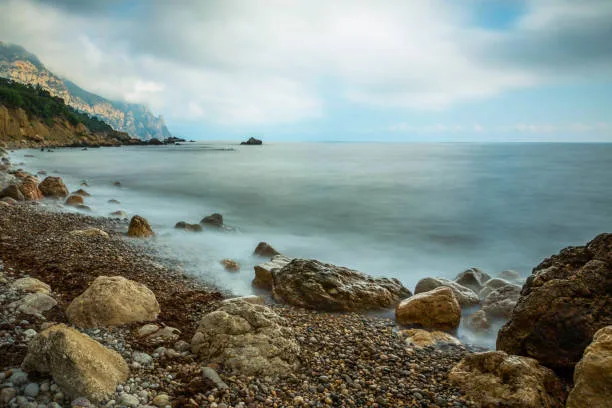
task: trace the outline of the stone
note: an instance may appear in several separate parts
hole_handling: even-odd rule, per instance
[[[252,282],[252,285],[258,288],[271,290],[273,281],[272,276],[273,271],[281,269],[289,263],[292,259],[285,256],[279,254],[272,257],[270,261],[254,266],[255,276]]]
[[[47,329],[38,334],[29,344],[27,354],[22,365],[26,371],[31,372],[49,373],[63,392],[73,397],[84,396],[93,401],[100,401],[115,391],[118,384],[124,382],[128,377],[129,369],[126,363],[118,353],[105,347],[89,337],[63,324],[58,324]]]
[[[478,333],[487,332],[491,329],[491,324],[488,318],[486,312],[482,310],[479,310],[469,315],[465,320],[465,324],[473,331]]]
[[[52,288],[47,284],[35,278],[29,277],[23,277],[25,278],[20,278],[14,281],[10,286],[14,289],[19,290],[27,292],[34,292],[50,294]]]
[[[201,232],[203,229],[202,225],[198,224],[190,224],[183,221],[180,221],[175,224],[175,229],[181,229],[186,231],[195,232]]]
[[[272,290],[274,298],[279,302],[311,309],[330,311],[362,311],[393,307],[403,298],[411,296],[411,292],[401,284],[399,280],[386,278],[376,278],[351,269],[320,262],[316,260],[294,259],[281,269],[272,273]]]
[[[65,204],[71,206],[77,206],[85,203],[84,202],[83,196],[79,195],[71,195],[66,199]]]
[[[223,265],[225,270],[232,272],[236,272],[240,270],[240,266],[237,262],[230,259],[224,259],[220,261],[220,264]]]
[[[9,378],[9,382],[16,386],[19,386],[27,384],[29,380],[28,379],[28,374],[20,369],[18,369],[13,372]]]
[[[107,239],[109,238],[109,234],[102,230],[97,228],[86,228],[88,229],[80,230],[74,230],[70,232],[70,235],[76,236],[95,237],[99,237]]]
[[[0,193],[0,197],[4,198],[7,197],[11,198],[17,201],[24,201],[25,199],[24,195],[23,194],[17,185],[13,184],[12,184],[4,188]]]
[[[262,141],[253,137],[251,137],[246,141],[244,141],[239,144],[243,145],[262,145],[263,143]]]
[[[202,372],[203,376],[211,380],[219,390],[224,390],[228,388],[229,388],[226,383],[222,381],[222,380],[218,374],[213,368],[204,366],[202,369]]]
[[[473,290],[461,285],[456,282],[443,278],[437,278],[427,277],[420,280],[415,287],[415,294],[427,292],[439,287],[447,287],[452,290],[461,307],[470,307],[479,304],[480,300],[477,294]]]
[[[286,326],[286,321],[266,306],[252,304],[245,302],[234,302],[222,306],[218,309],[205,315],[200,321],[196,332],[191,341],[192,352],[197,355],[205,362],[224,365],[224,372],[231,374],[277,376],[290,375],[297,367],[300,349],[292,329]]]
[[[107,202],[111,204],[120,204],[120,201],[119,201],[115,199],[109,199]]]
[[[138,237],[143,238],[150,237],[155,235],[148,222],[146,219],[137,215],[134,215],[131,220],[129,226],[127,235],[131,237]]]
[[[76,408],[96,408],[96,406],[90,402],[87,398],[81,397],[74,399],[71,403],[71,407]]]
[[[167,405],[171,405],[171,401],[169,396],[168,395],[164,393],[159,393],[152,401],[153,405],[162,408],[166,407]]]
[[[253,255],[259,256],[262,257],[271,258],[277,255],[281,254],[266,242],[259,242],[254,251]]]
[[[493,291],[482,301],[482,310],[490,317],[506,319],[509,319],[516,304],[520,296],[521,288],[516,285],[509,284]]]
[[[398,333],[404,338],[407,345],[421,348],[427,346],[435,346],[444,344],[461,345],[460,341],[447,333],[439,331],[430,331],[419,329],[409,329],[407,330],[402,330]]]
[[[512,270],[504,270],[498,274],[498,277],[507,281],[513,282],[518,283],[516,282],[521,282],[523,279],[520,274],[519,272]]]
[[[493,278],[484,283],[483,288],[478,293],[479,299],[485,299],[489,294],[495,290],[508,285],[514,285],[506,280],[499,278]]]
[[[158,331],[160,328],[158,325],[154,324],[148,324],[141,326],[137,331],[137,336],[140,337],[145,337]]]
[[[34,398],[39,395],[40,388],[38,384],[36,383],[28,383],[24,389],[24,395],[28,396],[29,397]]]
[[[202,224],[206,226],[217,228],[222,228],[223,226],[223,217],[220,213],[215,213],[210,215],[203,218],[200,222],[200,224]]]
[[[127,218],[128,216],[128,215],[125,211],[121,210],[116,210],[118,211],[111,212],[110,215],[114,217],[123,218]]]
[[[448,377],[450,382],[459,388],[465,396],[481,407],[532,408],[546,407],[551,408],[563,407],[566,393],[563,385],[552,370],[542,366],[534,359],[518,356],[509,355],[500,351],[491,351],[487,352],[469,354],[450,370]]]
[[[585,246],[565,248],[560,253],[545,260],[533,270],[532,275],[528,277],[522,289],[520,298],[512,313],[511,318],[499,331],[497,339],[497,349],[510,353],[534,358],[544,365],[566,374],[570,373],[581,358],[585,349],[591,342],[596,331],[604,327],[612,324],[612,234],[600,234]]]
[[[108,277],[99,275],[85,291],[71,302],[66,311],[66,315],[71,323],[80,327],[114,326],[138,322],[155,321],[160,312],[160,308],[153,292],[144,285],[120,276]]]
[[[45,197],[58,198],[63,198],[69,196],[69,191],[61,178],[57,177],[49,176],[42,181],[38,187],[42,193]]]
[[[137,336],[143,339],[144,342],[150,344],[158,344],[163,343],[172,342],[178,339],[180,334],[180,330],[172,327],[166,326],[162,328],[154,324],[148,324],[139,328],[137,332]]]
[[[574,376],[574,387],[571,391],[567,399],[566,408],[601,407],[612,406],[612,326],[606,326],[595,333],[592,343],[586,348],[582,358],[575,367]]]
[[[119,398],[119,402],[120,404],[125,406],[134,408],[139,406],[140,403],[138,397],[134,395],[126,393],[122,393]]]
[[[483,286],[485,282],[492,278],[491,276],[481,269],[477,268],[471,268],[462,272],[455,278],[455,282],[461,285],[471,289],[477,294]]]
[[[10,388],[8,387],[6,388],[2,388],[0,391],[0,402],[2,402],[4,407],[5,406],[9,406],[8,404],[12,399],[16,397],[17,392],[14,388]]]
[[[75,191],[71,194],[77,195],[84,196],[89,196],[92,194],[89,194],[86,190],[82,189],[79,189]]]
[[[19,186],[19,189],[23,195],[26,201],[33,201],[40,200],[44,197],[42,193],[38,184],[38,179],[33,176],[26,176],[23,180]]]
[[[237,302],[247,302],[247,303],[263,305],[265,304],[265,299],[261,296],[252,295],[250,296],[246,296],[233,298],[225,299],[220,303],[225,304]]]
[[[19,202],[18,201],[10,197],[2,197],[0,200],[2,202],[11,206],[15,205]]]
[[[51,309],[57,305],[57,301],[46,293],[31,293],[19,300],[10,304],[9,307],[15,308],[22,313],[36,316],[44,319],[42,313]]]
[[[140,364],[145,365],[147,365],[153,362],[153,358],[148,354],[143,352],[140,352],[136,351],[132,353],[132,359]]]
[[[461,316],[461,309],[452,289],[442,286],[427,292],[421,293],[401,301],[397,306],[395,310],[396,319],[400,324],[409,325],[419,325],[427,329],[433,329],[445,331],[452,331],[457,329],[459,325]]]

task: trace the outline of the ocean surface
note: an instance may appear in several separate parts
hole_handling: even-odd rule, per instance
[[[43,170],[62,177],[73,192],[84,179],[92,196],[85,199],[96,215],[105,215],[119,209],[146,217],[159,235],[155,238],[174,255],[184,261],[186,272],[240,295],[252,294],[253,265],[261,261],[251,255],[258,241],[266,241],[286,255],[316,259],[353,268],[375,276],[396,277],[412,290],[419,279],[428,276],[452,277],[474,265],[493,275],[509,268],[527,276],[540,261],[569,245],[582,245],[601,232],[612,232],[612,144],[459,144],[271,143],[260,146],[197,142],[174,146],[153,146],[88,149],[56,149],[52,152],[20,150],[12,154],[13,162],[32,172]],[[227,233],[215,232],[191,233],[173,229],[178,220],[193,223],[214,212],[222,213],[225,223],[238,231]],[[230,257],[242,265],[240,273],[225,272],[218,261]],[[493,338],[473,340],[491,346]],[[107,203],[110,198],[120,200],[120,205]],[[121,187],[114,186],[113,181],[121,181]]]

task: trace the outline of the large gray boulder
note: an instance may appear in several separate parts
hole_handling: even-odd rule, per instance
[[[518,286],[510,284],[497,289],[490,293],[482,302],[482,309],[489,317],[505,319],[509,319],[516,304],[520,296],[521,288]]]
[[[454,281],[465,287],[472,289],[476,294],[480,291],[483,286],[485,282],[491,279],[490,275],[478,268],[473,267],[457,275]]]
[[[437,278],[427,277],[420,280],[415,287],[415,294],[427,292],[439,287],[447,287],[452,290],[461,307],[468,307],[476,305],[480,303],[479,297],[473,290],[461,285],[456,282],[443,278]]]

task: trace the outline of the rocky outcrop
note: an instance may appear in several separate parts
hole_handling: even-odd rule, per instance
[[[44,197],[40,189],[39,190],[38,180],[36,177],[28,175],[23,180],[19,186],[19,189],[23,195],[26,201],[33,201],[40,200]]]
[[[449,373],[449,380],[458,387],[470,399],[479,407],[536,408],[546,407],[551,408],[562,408],[566,395],[563,385],[551,370],[540,365],[535,359],[511,355],[498,351],[470,354],[455,366]]]
[[[497,348],[509,353],[533,357],[545,365],[568,374],[580,359],[585,349],[591,342],[596,331],[604,327],[612,324],[612,234],[601,234],[585,246],[566,248],[557,255],[547,259],[535,268],[523,287],[519,300],[512,313],[511,318],[498,333]]]
[[[215,213],[210,215],[203,218],[200,222],[202,225],[215,228],[222,228],[224,224],[223,223],[223,217],[220,213]]]
[[[252,282],[253,286],[263,289],[272,289],[273,280],[272,276],[273,272],[281,269],[289,263],[292,259],[285,256],[279,254],[272,257],[270,261],[254,266],[255,276]]]
[[[155,235],[147,220],[144,218],[136,215],[132,217],[129,225],[127,235],[131,237],[145,238],[150,237]]]
[[[248,140],[240,143],[242,145],[262,145],[263,143],[262,141],[253,137],[250,137]]]
[[[432,329],[446,331],[452,331],[457,329],[460,323],[461,315],[461,308],[452,290],[447,287],[439,287],[430,291],[418,294],[401,301],[397,306],[395,310],[396,319],[400,324],[409,325],[419,325],[427,329]]]
[[[405,339],[406,345],[420,348],[428,346],[452,345],[461,345],[460,341],[456,338],[447,333],[440,331],[430,331],[419,329],[409,329],[407,330],[402,330],[398,333]]]
[[[612,326],[606,326],[596,332],[593,338],[593,342],[587,347],[582,358],[576,366],[574,373],[574,387],[570,393],[567,401],[566,408],[600,407],[605,407],[612,406]]]
[[[255,249],[253,255],[254,255],[267,258],[271,258],[277,255],[281,254],[266,242],[260,242]]]
[[[300,350],[292,330],[285,325],[285,321],[266,306],[253,304],[241,301],[226,304],[215,311],[204,316],[201,320],[191,343],[193,353],[199,355],[204,362],[222,364],[227,373],[258,376],[264,375],[269,376],[290,374],[297,368],[297,360]]]
[[[50,176],[47,177],[40,183],[39,188],[42,193],[45,197],[56,198],[63,198],[69,196],[69,191],[61,178],[57,177]]]
[[[71,323],[80,327],[114,326],[137,322],[154,321],[161,310],[153,292],[144,285],[118,276],[111,277],[99,276],[92,283],[82,294],[73,300],[66,310],[66,315]]]
[[[272,288],[275,299],[280,302],[311,309],[331,311],[351,311],[368,310],[391,307],[395,306],[401,299],[411,295],[410,291],[403,286],[397,279],[375,278],[354,270],[320,262],[316,260],[294,259],[281,269],[272,273]]]
[[[22,365],[25,370],[50,374],[63,391],[73,398],[84,396],[94,401],[100,401],[116,390],[116,386],[127,379],[129,373],[129,369],[126,363],[118,353],[106,348],[88,336],[64,325],[60,324],[46,329],[40,333],[30,342],[27,355]]]
[[[480,291],[486,281],[492,278],[486,273],[478,268],[471,268],[461,273],[455,278],[455,282],[463,286],[473,290],[476,294]]]
[[[437,278],[427,277],[420,280],[415,287],[415,294],[427,292],[439,287],[447,287],[452,290],[459,303],[462,307],[468,307],[476,305],[480,302],[478,295],[474,291],[455,282],[444,278]]]
[[[239,265],[236,261],[229,259],[224,259],[220,261],[221,265],[223,265],[224,269],[231,272],[236,272],[240,270],[240,266]]]

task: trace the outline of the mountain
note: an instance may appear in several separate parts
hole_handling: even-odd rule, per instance
[[[25,84],[38,85],[49,91],[52,96],[60,97],[69,105],[80,111],[93,115],[103,120],[118,131],[126,132],[133,137],[148,140],[154,138],[162,140],[172,136],[168,130],[162,117],[153,115],[144,105],[127,103],[109,100],[87,91],[68,80],[60,78],[48,70],[37,57],[18,45],[7,44],[0,41],[0,77],[11,79]]]

